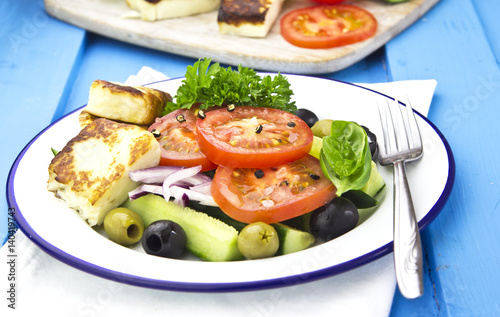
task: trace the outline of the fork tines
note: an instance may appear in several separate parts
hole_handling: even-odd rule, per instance
[[[414,111],[408,99],[404,107],[400,106],[400,102],[394,98],[391,104],[387,98],[384,106],[379,104],[379,113],[383,131],[384,143],[384,151],[380,151],[379,155],[382,160],[381,163],[386,164],[392,163],[396,160],[410,160],[418,158],[422,153],[422,142]]]

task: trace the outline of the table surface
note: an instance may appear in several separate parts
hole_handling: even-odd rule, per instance
[[[383,47],[349,68],[320,76],[352,82],[372,83],[414,79],[436,79],[438,84],[428,117],[446,137],[453,149],[456,165],[455,183],[449,199],[439,216],[421,233],[425,259],[425,295],[417,300],[407,300],[396,291],[391,316],[500,316],[500,275],[498,269],[500,262],[500,172],[499,164],[500,150],[497,128],[500,116],[500,21],[497,16],[500,11],[500,0],[442,0],[414,24]],[[145,65],[156,69],[171,77],[184,76],[186,67],[195,63],[194,59],[152,50],[123,43],[94,34],[49,17],[44,10],[42,0],[2,0],[0,4],[0,76],[1,136],[3,152],[0,158],[1,192],[5,193],[5,184],[11,165],[22,148],[40,131],[56,119],[86,103],[90,85],[95,78],[121,82]],[[2,198],[0,225],[0,241],[5,242],[7,235],[7,202]]]

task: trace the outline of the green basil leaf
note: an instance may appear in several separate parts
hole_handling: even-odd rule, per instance
[[[354,122],[336,120],[331,122],[331,135],[323,137],[323,145],[320,155],[320,161],[324,174],[334,183],[337,188],[337,196],[349,190],[356,189],[360,189],[365,185],[369,178],[371,170],[371,153],[369,147],[368,138],[364,129]]]

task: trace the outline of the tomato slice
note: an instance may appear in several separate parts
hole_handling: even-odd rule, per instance
[[[347,0],[311,0],[318,3],[333,4],[334,4],[346,1]]]
[[[195,113],[197,109],[193,108],[191,109],[179,109],[157,119],[148,129],[151,133],[155,130],[154,134],[159,134],[156,137],[161,147],[161,154],[160,165],[167,166],[181,166],[190,167],[200,165],[202,166],[202,171],[206,171],[214,169],[218,166],[212,162],[201,152],[196,139],[196,117]]]
[[[207,112],[205,118],[197,120],[198,143],[203,153],[212,161],[218,165],[233,167],[271,167],[294,161],[306,155],[312,146],[313,134],[311,130],[303,120],[292,114],[281,110],[261,107],[241,106],[231,111],[224,108]]]
[[[217,168],[211,187],[212,196],[221,209],[229,216],[239,221],[247,223],[262,221],[268,223],[280,222],[312,211],[327,203],[335,197],[336,189],[332,182],[322,173],[319,160],[308,155],[299,160],[279,166],[267,168],[232,168],[221,166]]]
[[[285,40],[293,45],[305,48],[316,48],[321,49],[337,47],[362,41],[371,37],[376,33],[377,27],[377,22],[374,16],[367,11],[359,7],[351,5],[338,4],[336,5],[321,5],[294,10],[288,13],[280,20],[281,34]]]

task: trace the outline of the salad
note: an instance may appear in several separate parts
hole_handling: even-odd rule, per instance
[[[129,199],[121,206],[108,213],[104,220],[104,229],[111,240],[127,246],[140,242],[147,254],[175,258],[181,257],[185,250],[207,261],[226,261],[261,258],[300,251],[314,244],[331,240],[353,229],[359,221],[359,209],[377,207],[385,185],[372,158],[376,156],[376,136],[367,128],[352,122],[329,119],[320,121],[315,114],[305,109],[298,109],[291,99],[293,93],[285,77],[281,75],[260,77],[255,71],[239,66],[237,71],[211,63],[210,59],[204,59],[187,68],[186,78],[173,100],[167,103],[164,113],[148,128],[160,145],[161,154],[159,166],[130,172],[128,177],[142,185],[129,193]]]

